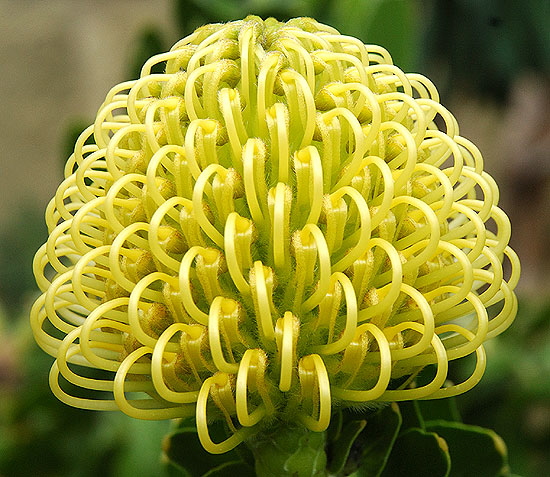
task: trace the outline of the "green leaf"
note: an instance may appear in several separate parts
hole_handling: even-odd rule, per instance
[[[417,401],[406,401],[399,404],[399,408],[402,419],[401,432],[411,428],[420,429],[424,429],[424,420]]]
[[[172,461],[168,460],[163,463],[163,471],[164,471],[163,475],[166,477],[192,477],[192,475],[186,470],[177,464]]]
[[[444,439],[434,432],[429,432],[419,429],[409,429],[400,435],[396,440],[386,466],[380,475],[383,477],[389,477],[413,475],[416,477],[445,477],[449,476],[451,462],[447,444]],[[474,473],[469,475],[484,475]]]
[[[381,409],[368,418],[365,427],[354,442],[348,461],[344,469],[344,476],[357,469],[357,476],[366,477],[378,477],[382,471],[391,452],[392,448],[401,426],[402,421],[398,406],[394,403]]]
[[[253,468],[243,462],[239,461],[234,461],[225,463],[205,473],[202,477],[226,477],[231,474],[236,475],[240,477],[255,477],[255,473]]]
[[[478,475],[486,477],[502,477],[511,475],[508,464],[507,451],[504,441],[492,430],[476,426],[439,420],[426,422],[427,429],[436,433],[445,439],[449,447],[449,451],[452,463],[451,477],[468,477],[474,475]]]
[[[204,449],[199,440],[195,427],[182,427],[167,435],[163,443],[163,449],[165,458],[174,465],[186,471],[180,475],[188,475],[192,477],[197,477],[201,476],[215,468],[227,463],[232,462],[240,461],[238,454],[234,451],[223,454],[211,454]],[[215,424],[211,428],[216,429]],[[220,428],[215,430],[221,432]]]
[[[286,423],[280,423],[257,434],[247,442],[255,457],[255,468],[257,476],[262,477],[314,477],[326,475],[326,464],[327,460],[325,451],[326,439],[326,432],[314,432],[302,426],[296,426]]]
[[[351,451],[353,445],[356,439],[367,424],[366,420],[354,420],[352,421],[348,421],[341,429],[337,438],[329,444],[327,451],[329,464],[328,463],[327,470],[332,474],[339,474],[343,470]]]
[[[461,420],[455,397],[451,397],[451,398],[428,400],[415,401],[418,407],[424,421],[442,420],[449,421],[455,421],[460,422]]]

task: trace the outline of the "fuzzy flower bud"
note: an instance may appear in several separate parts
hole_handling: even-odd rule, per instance
[[[465,392],[479,381],[486,367],[483,342],[507,329],[516,315],[517,303],[513,290],[519,277],[519,259],[509,247],[510,223],[498,206],[498,186],[484,170],[479,150],[459,133],[456,119],[439,103],[437,90],[426,77],[401,71],[382,47],[365,44],[311,19],[299,18],[286,23],[249,17],[242,21],[204,26],[164,53],[147,60],[138,79],[115,86],[108,94],[93,125],[82,133],[65,169],[65,178],[46,210],[49,239],[36,255],[33,270],[42,293],[32,310],[32,324],[37,343],[55,358],[49,380],[54,393],[65,403],[85,409],[119,410],[143,420],[195,416],[200,440],[209,452],[226,452],[262,428],[281,421],[297,422],[314,431],[326,430],[334,406],[361,406],[376,402],[442,398]],[[460,383],[447,383],[448,363],[473,354],[477,358],[469,378]],[[212,420],[224,420],[231,433],[227,441],[213,442],[208,429]],[[425,385],[410,385],[423,368],[434,369]],[[156,64],[165,64],[165,74],[150,73]],[[102,376],[85,372],[88,367],[105,371]]]

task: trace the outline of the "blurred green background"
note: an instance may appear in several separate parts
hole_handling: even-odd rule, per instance
[[[47,238],[42,211],[62,177],[62,167],[80,131],[92,122],[97,108],[111,85],[137,76],[144,61],[153,54],[168,50],[173,43],[204,23],[234,20],[252,14],[284,20],[297,16],[312,16],[346,34],[386,47],[402,70],[420,72],[436,82],[444,103],[457,117],[463,134],[481,148],[488,172],[496,178],[501,188],[502,205],[513,221],[512,245],[521,257],[524,273],[518,289],[520,311],[513,328],[488,344],[489,366],[483,381],[476,389],[457,399],[464,422],[492,428],[507,441],[513,473],[527,477],[537,477],[550,474],[550,254],[548,250],[550,219],[550,3],[546,0],[237,0],[135,0],[74,2],[70,0],[26,1],[0,0],[0,59],[4,113],[0,119],[0,187],[3,195],[0,204],[0,476],[158,476],[161,439],[168,427],[168,422],[141,422],[116,413],[97,413],[72,409],[57,402],[49,390],[46,377],[52,360],[35,346],[28,324],[28,311],[37,292],[31,270],[32,255]]]

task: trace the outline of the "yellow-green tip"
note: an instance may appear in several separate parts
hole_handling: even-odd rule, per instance
[[[49,380],[55,395],[68,404],[87,409],[119,410],[143,420],[195,416],[200,440],[209,452],[226,452],[269,423],[288,420],[319,432],[327,428],[334,404],[357,406],[375,402],[447,397],[466,391],[480,380],[486,363],[483,342],[509,327],[518,306],[513,290],[520,274],[518,258],[508,246],[511,226],[498,205],[498,188],[485,171],[478,148],[459,134],[457,121],[438,101],[438,91],[425,76],[401,72],[384,49],[342,34],[307,17],[283,23],[251,17],[241,21],[205,26],[145,63],[139,79],[118,84],[109,92],[93,123],[80,137],[65,169],[65,178],[46,210],[49,240],[37,253],[33,268],[42,294],[33,306],[31,322],[38,344],[55,358]],[[448,362],[473,354],[478,358],[469,378],[461,383],[447,383]],[[223,419],[233,434],[224,442],[212,442],[208,422]],[[418,371],[435,364],[431,381],[419,387],[410,385]],[[104,369],[103,378],[91,378],[81,367]],[[66,382],[87,390],[70,396]],[[150,73],[156,64],[165,64],[165,74]],[[488,317],[487,307],[497,304],[497,312]],[[503,272],[503,260],[510,261],[508,277]]]

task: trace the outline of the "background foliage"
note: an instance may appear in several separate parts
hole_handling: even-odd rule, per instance
[[[459,90],[492,102],[501,108],[506,108],[515,82],[524,73],[533,72],[547,81],[550,75],[550,8],[547,0],[486,0],[481,2],[470,0],[426,1],[414,0],[176,0],[172,8],[181,37],[204,23],[236,20],[251,13],[264,17],[271,16],[284,20],[297,16],[312,16],[368,43],[382,44],[390,51],[396,64],[406,71],[421,71],[435,81],[445,101]],[[94,476],[99,474],[119,477],[158,475],[162,437],[168,432],[169,422],[140,422],[118,413],[98,413],[76,410],[60,404],[52,395],[46,383],[51,360],[34,344],[28,324],[28,308],[36,293],[31,264],[33,253],[47,238],[41,211],[23,204],[8,226],[0,232],[0,476]],[[550,297],[540,293],[536,299],[526,293],[527,298],[520,297],[520,311],[513,328],[488,344],[489,366],[481,385],[457,399],[458,410],[465,423],[494,429],[508,444],[510,465],[515,474],[531,477],[543,476],[550,468]],[[128,77],[136,77],[143,62],[152,55],[170,49],[171,41],[152,23],[135,40],[133,53],[128,62]],[[68,157],[77,135],[92,118],[71,125],[67,132],[60,158]],[[522,195],[521,186],[509,192]],[[458,379],[462,370],[455,369]]]

